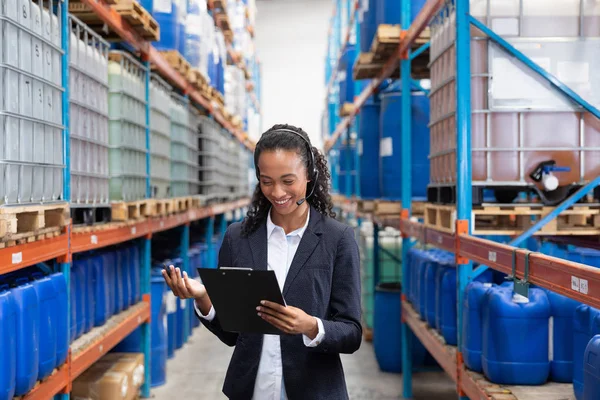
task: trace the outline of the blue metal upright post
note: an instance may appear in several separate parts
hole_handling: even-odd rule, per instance
[[[150,398],[150,390],[151,378],[150,374],[151,366],[151,328],[150,323],[147,322],[141,325],[142,341],[142,348],[144,355],[144,362],[145,366],[144,373],[145,376],[144,383],[141,389],[142,397],[146,398]],[[140,286],[142,295],[150,295],[151,283],[151,234],[142,239],[142,243],[141,284]]]
[[[410,217],[412,201],[412,162],[411,157],[412,143],[411,138],[412,126],[411,103],[411,59],[407,57],[402,59],[400,63],[402,87],[401,100],[402,110],[401,143],[401,177],[402,183],[401,202],[402,208],[408,212]],[[412,337],[410,328],[404,321],[401,326],[402,346],[402,367],[403,389],[403,399],[412,399]],[[410,238],[403,236],[402,243],[402,295],[408,286],[409,265],[403,261],[408,259],[407,254],[410,244]],[[401,26],[406,30],[411,24],[411,0],[402,0],[401,19]]]
[[[63,152],[63,163],[64,167],[63,174],[63,200],[70,202],[71,198],[70,189],[70,157],[69,110],[70,95],[69,84],[69,49],[70,27],[68,15],[69,0],[64,0],[62,4],[57,4],[61,29],[61,47],[63,52],[62,59],[62,85],[63,89],[62,98]],[[71,316],[70,272],[71,266],[71,262],[62,262],[59,267],[65,278],[67,291],[67,315]],[[70,393],[60,393],[54,397],[58,400],[69,400]],[[70,318],[67,318],[67,328],[66,332],[70,332]],[[69,236],[68,246],[70,247],[70,228],[68,228]]]
[[[216,258],[214,252],[213,240],[214,232],[215,218],[216,217],[212,216],[207,219],[207,224],[205,234],[205,239],[207,247],[207,256],[208,268],[213,268],[216,262]]]
[[[151,153],[150,144],[151,140],[150,123],[151,114],[150,93],[150,65],[149,61],[144,61],[144,65],[147,70],[145,78],[145,96],[146,100],[145,119],[146,126],[145,137],[146,143],[145,147],[146,151],[146,198],[152,198],[151,177]]]
[[[350,127],[346,129],[346,142],[345,149],[342,162],[345,167],[345,173],[344,177],[345,181],[345,194],[346,198],[350,198],[352,194],[351,185],[352,181],[351,170],[351,161],[353,157],[352,153],[351,140],[351,131]]]
[[[219,241],[222,242],[222,239],[223,241],[227,229],[228,223],[226,214],[222,214],[224,215],[221,215],[221,219],[220,221],[218,233],[219,235]]]
[[[360,176],[361,172],[360,163],[360,158],[362,147],[362,142],[359,130],[360,126],[360,115],[358,112],[355,116],[353,124],[353,128],[356,135],[356,145],[354,151],[354,168],[355,172],[354,183],[354,193],[357,198],[361,198],[360,181]],[[360,25],[358,15],[358,8],[353,10],[355,17],[354,29],[355,45],[357,49],[360,49]],[[354,89],[355,99],[362,91],[362,82],[358,80],[354,80]]]
[[[471,102],[470,45],[469,0],[455,0],[456,26],[456,118],[457,140],[456,154],[457,164],[457,186],[456,190],[457,196],[457,217],[458,223],[467,224],[461,228],[467,232],[458,232],[470,234],[471,230],[470,222],[472,207],[472,175],[471,152]],[[468,283],[472,268],[472,263],[468,260],[460,260],[467,263],[457,265],[458,271],[457,288],[458,308],[463,304],[464,291]],[[458,345],[459,353],[462,346],[462,313],[458,312]],[[466,399],[462,394],[461,388],[459,388],[459,398]]]
[[[190,268],[189,258],[190,238],[190,226],[188,222],[182,226],[181,230],[180,243],[180,257],[182,260],[182,267],[185,272],[191,277],[192,276]],[[183,324],[184,338],[184,343],[188,342],[188,339],[191,334],[192,327],[190,323],[190,318],[184,318]],[[193,306],[192,301],[188,299],[184,303],[186,308],[183,315],[187,315],[189,311]]]

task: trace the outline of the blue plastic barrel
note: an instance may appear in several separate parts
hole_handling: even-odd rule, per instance
[[[482,351],[482,321],[481,316],[483,299],[486,293],[493,285],[492,283],[484,283],[477,281],[473,281],[468,284],[465,290],[462,312],[463,314],[463,321],[462,332],[463,336],[462,349],[465,365],[471,370],[478,372],[482,372],[482,365],[481,361]]]
[[[401,24],[402,2],[394,0],[378,0],[376,6],[376,25],[385,24]],[[427,0],[411,0],[411,22],[419,12]]]
[[[184,314],[185,306],[185,301],[178,298],[176,299],[177,309],[177,323],[175,329],[175,350],[179,349],[183,347],[185,334],[184,331],[184,326],[185,312]]]
[[[198,1],[188,1],[187,6],[186,33],[185,31],[185,57],[194,69],[199,69],[201,61],[202,31],[202,23],[201,12]]]
[[[426,277],[426,273],[431,264],[435,262],[435,256],[430,252],[428,251],[423,253],[423,257],[421,261],[418,265],[418,273],[417,277],[418,287],[418,299],[416,304],[416,308],[418,312],[421,317],[421,319],[426,320],[426,299],[427,295],[426,288],[427,284]]]
[[[117,295],[118,292],[122,291],[122,283],[120,279],[117,279],[117,266],[118,260],[116,252],[117,251],[111,250],[103,254],[104,267],[106,284],[108,288],[108,296],[109,318],[118,312]]]
[[[93,322],[96,327],[104,325],[110,316],[109,303],[109,287],[107,284],[109,278],[107,278],[107,272],[105,269],[104,261],[105,257],[101,255],[96,255],[90,258],[90,266],[93,285],[93,291],[94,317]]]
[[[15,395],[20,396],[25,394],[33,388],[38,377],[40,349],[39,324],[40,311],[39,310],[39,304],[35,288],[31,284],[16,282],[21,285],[11,290],[15,301],[17,319],[16,350],[16,378]]]
[[[380,198],[379,161],[379,125],[380,103],[374,96],[370,96],[360,110],[359,123],[359,141],[358,150],[360,158],[360,190],[361,198],[366,199],[375,199]]]
[[[125,292],[129,286],[128,279],[123,278],[128,275],[124,272],[126,260],[124,260],[123,253],[124,252],[120,249],[114,251],[115,254],[114,259],[115,262],[114,267],[114,280],[115,284],[113,296],[115,300],[114,302],[115,306],[114,310],[114,314],[117,314],[121,312],[126,309],[125,302]]]
[[[401,323],[400,315],[401,313],[401,301],[400,297],[401,285],[396,282],[380,283],[376,288],[374,300],[373,346],[377,361],[381,370],[387,372],[402,372],[402,346]],[[423,366],[427,352],[421,343],[414,335],[411,330],[412,342],[412,361],[413,367],[418,367]]]
[[[457,279],[456,268],[448,266],[450,264],[441,264],[436,272],[436,299],[435,326],[444,338],[447,344],[452,345],[457,345]]]
[[[141,4],[146,10],[150,11],[153,17],[160,26],[160,40],[156,42],[153,42],[153,46],[160,50],[179,50],[179,32],[177,28],[178,17],[177,13],[178,13],[176,2],[173,0],[142,0]]]
[[[178,46],[178,50],[181,55],[185,58],[186,54],[186,30],[187,8],[187,0],[175,0],[178,1],[177,6],[177,24]]]
[[[121,260],[121,279],[123,283],[123,310],[127,309],[132,303],[132,296],[133,292],[132,287],[131,275],[130,271],[132,267],[131,262],[130,252],[129,248],[123,248],[119,250],[119,256]]]
[[[380,133],[380,185],[383,198],[395,200],[401,200],[402,194],[402,181],[401,177],[402,153],[401,141],[402,127],[401,82],[397,81],[385,89],[381,96]],[[422,92],[411,92],[412,127],[411,135],[412,145],[411,155],[412,175],[412,199],[425,199],[427,194],[427,186],[430,176],[429,157],[429,98]]]
[[[141,285],[140,278],[141,274],[140,253],[139,247],[136,245],[132,245],[129,249],[129,258],[130,266],[129,270],[131,287],[131,305],[136,304],[141,301]]]
[[[8,291],[8,285],[4,285],[0,287],[0,350],[0,388],[0,400],[10,400],[13,398],[15,391],[16,367],[17,363],[16,357],[17,351],[16,343],[17,339],[17,311],[12,292]]]
[[[76,294],[78,290],[78,283],[75,274],[75,260],[73,260],[70,273],[70,310],[69,339],[70,343],[74,341],[77,337],[77,315],[81,312],[78,308],[78,304],[76,300]]]
[[[571,246],[572,247],[568,250],[568,254],[563,258],[568,259],[572,261],[584,264],[598,268],[600,268],[600,250]]]
[[[53,283],[57,298],[57,306],[55,315],[56,337],[56,361],[55,365],[58,367],[65,363],[68,355],[69,345],[68,318],[68,297],[66,280],[64,274],[60,273],[56,273],[49,276]]]
[[[95,315],[94,292],[94,280],[93,271],[90,258],[86,258],[85,264],[82,266],[83,278],[84,291],[83,298],[83,302],[85,309],[85,316],[84,320],[83,333],[89,332],[94,326]]]
[[[171,290],[167,290],[166,301],[167,323],[167,354],[169,359],[173,357],[175,352],[178,320],[177,315],[178,308],[177,297],[173,294]],[[166,265],[171,265],[173,261],[169,260],[165,260],[164,263]]]
[[[377,9],[376,9],[378,1],[376,0],[369,0],[368,9],[364,12],[362,21],[360,24],[360,49],[362,53],[366,53],[370,52],[372,43],[376,33],[377,27]]]
[[[431,327],[435,327],[436,297],[436,278],[437,272],[441,264],[442,260],[436,257],[432,253],[429,256],[430,261],[424,265],[423,284],[421,287],[423,291],[420,304],[423,304],[423,313],[422,315],[424,319]]]
[[[58,307],[58,301],[54,283],[50,278],[42,276],[35,276],[31,283],[35,290],[38,299],[39,321],[39,329],[38,333],[39,337],[38,377],[39,380],[43,379],[50,375],[56,364],[56,334],[57,336],[56,327]]]
[[[550,370],[550,364],[548,356],[550,304],[547,296],[544,290],[533,288],[529,289],[529,299],[514,293],[509,287],[492,287],[486,292],[482,308],[482,365],[485,376],[494,383],[516,385],[541,385],[547,381]]]
[[[584,357],[586,347],[589,341],[596,335],[600,334],[600,310],[584,304],[576,307],[573,324],[573,384],[575,396],[579,400],[583,398],[584,375],[583,368],[585,362]]]
[[[85,304],[85,290],[86,290],[84,269],[87,267],[87,259],[82,259],[81,258],[74,260],[71,270],[71,278],[74,283],[72,286],[71,297],[71,305],[75,304],[75,307],[71,307],[72,313],[75,312],[75,339],[79,337],[83,334],[85,326],[85,320],[87,312],[87,308]]]
[[[338,73],[339,87],[340,92],[339,93],[340,104],[349,103],[354,103],[354,84],[352,72],[354,63],[356,56],[356,50],[354,45],[347,45],[342,54],[339,66],[340,73]]]
[[[552,331],[550,347],[551,351],[550,364],[551,368],[550,373],[550,379],[556,382],[571,383],[573,380],[573,340],[574,336],[573,325],[575,313],[576,309],[581,303],[546,289],[547,296],[550,302],[551,310],[551,322],[550,327]]]
[[[600,399],[600,335],[595,335],[589,342],[586,347],[584,357],[584,362],[583,369],[584,373],[583,390],[582,400],[595,400]]]
[[[165,291],[168,290],[159,268],[152,271],[151,286],[152,328],[151,337],[151,350],[152,354],[151,377],[151,387],[162,386],[166,381],[167,341],[167,334],[166,330],[167,326],[166,301]]]

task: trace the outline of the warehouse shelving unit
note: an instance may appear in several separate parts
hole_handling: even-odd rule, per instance
[[[411,208],[403,208],[397,220],[403,239],[403,260],[411,246],[411,239],[455,253],[458,272],[457,276],[458,304],[462,304],[464,289],[471,280],[488,267],[513,276],[519,282],[537,285],[594,307],[600,307],[600,271],[588,266],[518,248],[519,244],[600,184],[600,177],[594,179],[558,206],[552,212],[507,245],[471,236],[472,222],[471,121],[470,30],[472,25],[479,29],[504,50],[535,72],[572,101],[599,119],[600,111],[585,101],[572,90],[539,66],[470,15],[469,0],[428,0],[411,24],[410,0],[402,0],[402,26],[409,28],[402,31],[397,53],[388,60],[378,75],[354,100],[354,113],[340,121],[335,116],[329,126],[330,135],[325,145],[326,151],[330,151],[341,136],[347,133],[361,107],[382,81],[390,75],[400,62],[401,76],[410,77],[412,59],[427,48],[428,44],[411,53],[410,46],[438,12],[456,11],[456,45],[457,75],[456,79],[457,177],[457,217],[454,234],[426,226],[411,216]],[[423,321],[402,293],[402,348],[403,398],[412,398],[412,367],[409,329],[415,334],[444,370],[456,383],[458,397],[462,399],[490,400],[493,390],[483,376],[466,370],[460,350],[462,341],[462,315],[458,312],[458,347],[447,346],[436,332]],[[402,173],[402,204],[411,204],[411,111],[410,96],[402,96]],[[542,386],[521,387],[513,393],[510,386],[499,388],[506,390],[503,399],[518,399],[519,393],[535,394],[545,389],[546,398],[551,400],[566,398],[572,395],[572,385],[549,383]],[[356,212],[356,199],[346,195],[339,205],[344,212],[359,219],[367,217]],[[411,79],[402,79],[402,93],[410,93]],[[408,265],[402,264],[403,287],[407,287]],[[330,116],[334,115],[335,106],[329,97],[328,105]],[[375,236],[380,221],[375,218]],[[329,87],[335,79],[330,76],[328,67]],[[472,262],[480,263],[479,268],[473,269]],[[378,252],[376,240],[374,240],[374,253]],[[359,2],[355,1],[354,13]],[[577,243],[587,243],[580,239]]]
[[[54,371],[52,375],[40,382],[28,393],[21,398],[25,400],[50,399],[56,396],[59,400],[68,400],[73,381],[82,373],[138,327],[142,327],[143,352],[145,357],[145,382],[142,388],[142,397],[150,397],[150,288],[151,242],[152,234],[181,227],[181,239],[180,248],[184,271],[190,272],[188,253],[191,222],[207,220],[207,237],[213,238],[215,217],[233,212],[238,213],[249,204],[248,198],[233,201],[193,208],[179,214],[161,217],[153,217],[138,222],[113,224],[75,231],[69,222],[58,236],[12,246],[0,248],[0,275],[38,264],[53,265],[53,269],[64,274],[67,284],[68,298],[70,299],[70,273],[73,254],[98,249],[136,239],[141,250],[140,255],[142,301],[112,318],[113,322],[103,334],[73,353],[73,343],[65,363]],[[251,152],[255,145],[246,134],[226,120],[222,112],[197,92],[187,80],[170,66],[159,52],[147,41],[141,38],[124,19],[102,0],[82,0],[85,4],[111,28],[122,40],[138,53],[146,64],[153,63],[162,76],[166,77],[194,102],[202,107],[222,126]],[[62,79],[64,90],[62,94],[62,112],[64,163],[64,198],[70,199],[69,114],[69,51],[70,25],[68,21],[68,0],[63,0],[56,8],[62,29]],[[208,260],[216,260],[216,250],[209,239],[208,250]],[[227,224],[226,218],[221,217],[222,224],[219,228],[219,234],[224,235]],[[146,119],[149,124],[149,102],[146,101]],[[146,134],[146,147],[149,147],[149,130]],[[146,195],[150,198],[150,188],[147,184]],[[148,95],[149,73],[145,91]],[[146,167],[150,168],[148,151]],[[71,313],[69,300],[67,314]],[[185,330],[192,331],[188,325]]]

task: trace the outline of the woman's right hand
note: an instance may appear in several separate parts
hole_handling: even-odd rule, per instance
[[[167,284],[175,296],[179,297],[181,299],[188,299],[192,298],[196,300],[201,300],[207,296],[207,292],[205,286],[199,282],[188,277],[187,272],[181,273],[180,269],[172,265],[162,271],[163,276]]]

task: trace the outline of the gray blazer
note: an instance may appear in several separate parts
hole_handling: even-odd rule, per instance
[[[325,338],[317,347],[311,348],[304,345],[302,335],[281,335],[281,346],[284,382],[289,400],[338,400],[349,399],[339,353],[352,353],[359,349],[362,340],[360,272],[358,247],[351,228],[321,214],[311,207],[310,220],[291,265],[284,286],[283,293],[286,303],[322,320],[325,331]],[[224,383],[223,392],[228,398],[236,400],[248,400],[252,398],[262,347],[263,336],[259,334],[240,334],[224,331],[221,327],[217,316],[210,322],[201,318],[202,323],[224,343],[235,348]],[[241,223],[233,223],[227,230],[219,254],[219,266],[250,267],[260,270],[267,270],[267,234],[266,221],[249,237],[241,236]]]

